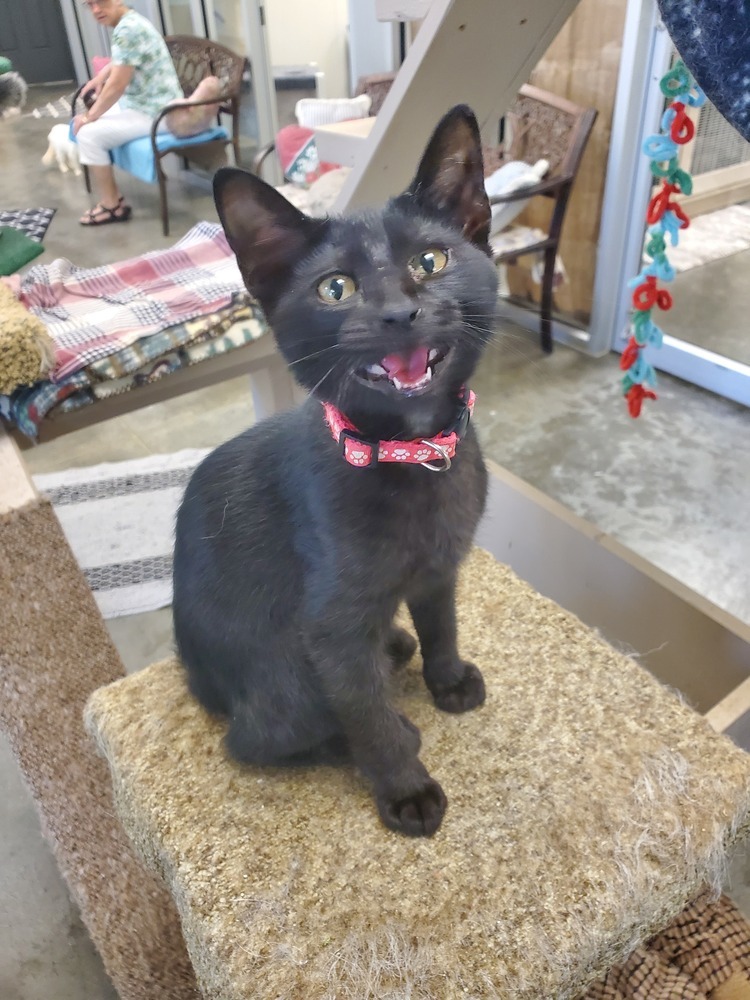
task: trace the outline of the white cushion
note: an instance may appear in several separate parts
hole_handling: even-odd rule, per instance
[[[525,187],[529,187],[539,182],[549,170],[549,162],[543,159],[536,162],[533,166],[521,161],[511,161],[501,166],[485,180],[485,189],[490,198],[507,194]],[[499,232],[512,222],[528,203],[529,199],[519,199],[519,200],[492,206],[491,234]]]
[[[305,98],[298,101],[295,107],[295,114],[299,125],[308,128],[315,128],[316,126],[334,124],[348,120],[366,118],[369,114],[372,101],[369,95],[364,94],[353,98],[320,99],[314,98]]]

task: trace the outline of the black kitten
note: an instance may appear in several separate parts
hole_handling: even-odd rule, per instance
[[[432,835],[441,823],[447,798],[419,760],[420,732],[387,702],[388,672],[414,654],[415,639],[392,624],[397,608],[405,600],[420,640],[426,685],[440,709],[459,713],[482,704],[486,693],[480,671],[457,654],[454,602],[457,567],[469,549],[486,497],[486,471],[468,418],[466,385],[489,337],[496,299],[496,274],[487,245],[490,211],[484,188],[480,137],[472,111],[457,106],[438,124],[410,188],[379,211],[323,220],[308,219],[264,182],[238,169],[222,169],[215,178],[215,196],[221,220],[247,286],[263,306],[284,357],[310,397],[298,409],[270,418],[215,450],[194,472],[178,514],[174,568],[174,617],[177,645],[195,695],[209,711],[228,716],[227,749],[240,761],[271,765],[353,761],[371,782],[383,823],[410,835]],[[341,414],[355,427],[338,440]],[[451,461],[450,432],[462,437]]]

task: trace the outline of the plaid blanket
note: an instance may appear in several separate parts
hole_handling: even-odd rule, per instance
[[[142,339],[110,357],[71,374],[58,382],[40,381],[29,387],[18,388],[11,396],[0,396],[0,415],[32,439],[36,438],[40,424],[47,416],[79,408],[100,398],[125,392],[177,370],[244,345],[266,333],[267,325],[263,312],[255,301],[244,294],[237,296],[230,306]]]
[[[56,365],[51,375],[52,381],[59,381],[102,358],[122,350],[138,340],[194,318],[227,306],[235,294],[245,290],[234,256],[218,223],[200,222],[172,247],[114,264],[91,269],[80,268],[64,258],[30,268],[22,282],[20,298],[45,324],[56,345]]]

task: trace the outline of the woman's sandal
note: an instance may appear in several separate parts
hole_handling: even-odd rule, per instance
[[[128,205],[124,204],[124,198],[121,196],[117,203],[113,208],[109,208],[100,203],[85,213],[83,218],[79,221],[80,225],[88,227],[104,225],[128,221],[132,213],[132,208]]]

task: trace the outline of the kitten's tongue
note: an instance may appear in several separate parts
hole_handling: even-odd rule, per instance
[[[428,347],[418,347],[410,354],[406,355],[392,354],[383,358],[380,363],[390,379],[397,378],[401,384],[408,385],[419,382],[426,375],[428,363]]]

